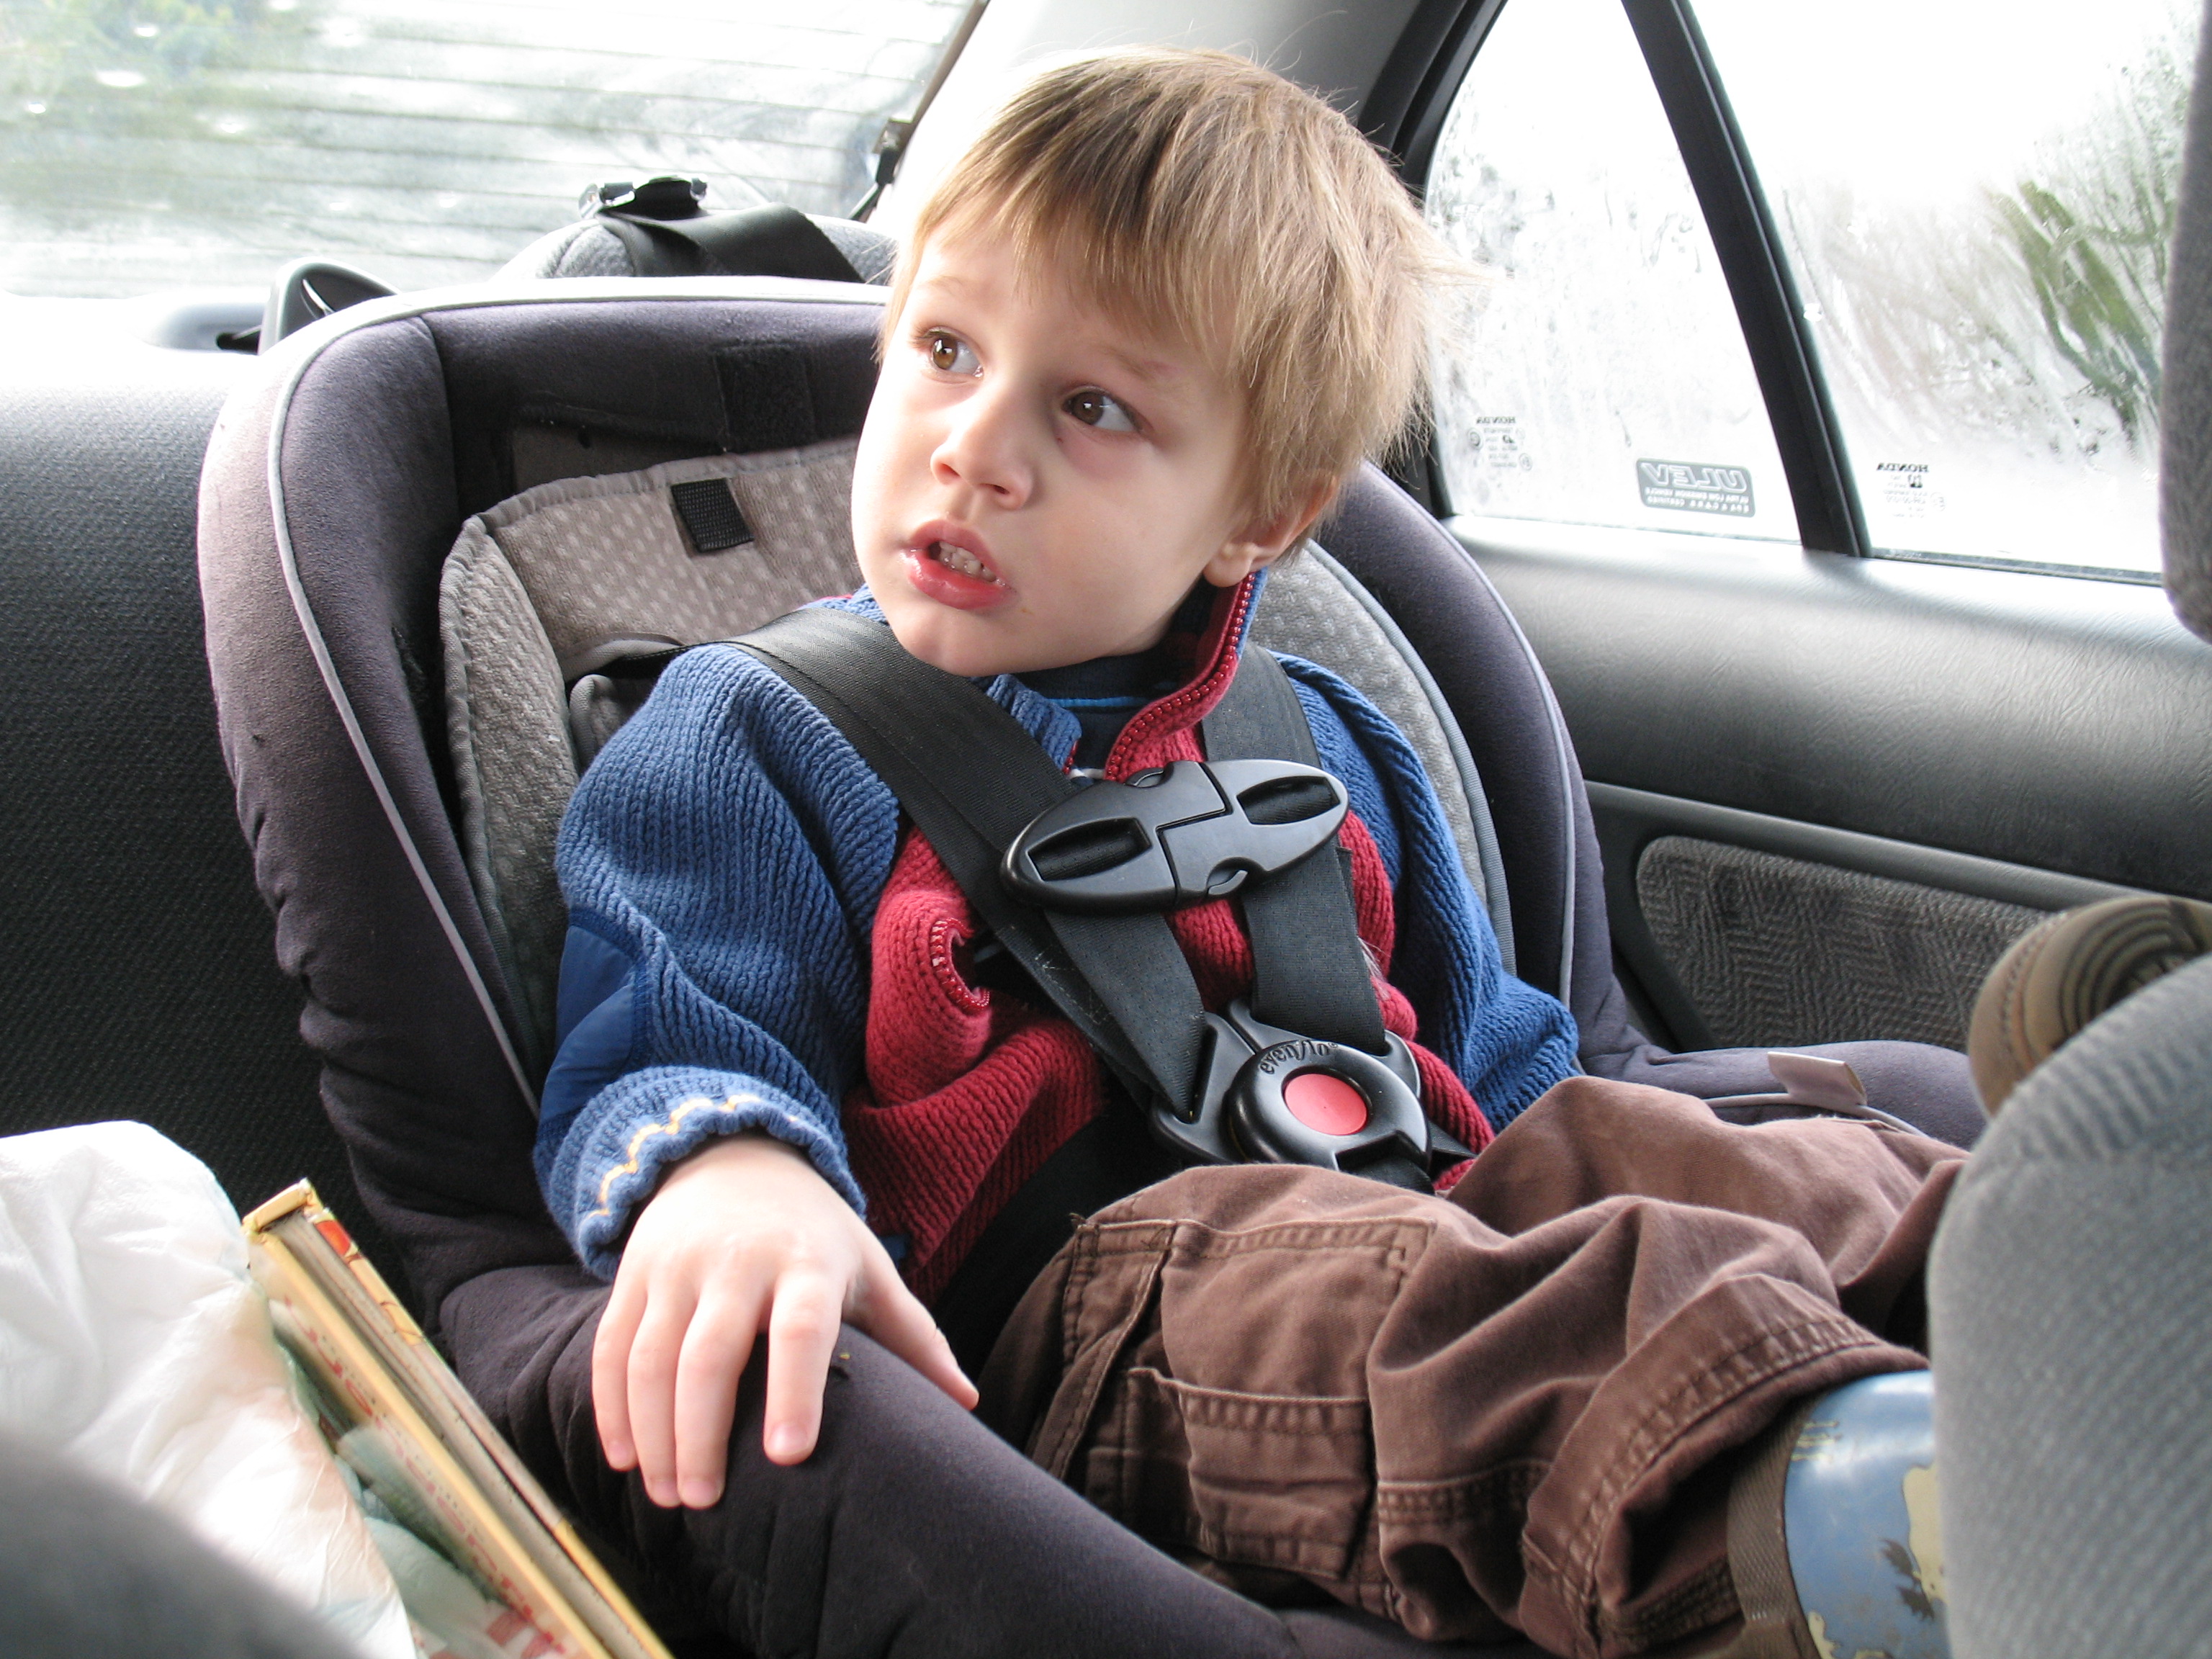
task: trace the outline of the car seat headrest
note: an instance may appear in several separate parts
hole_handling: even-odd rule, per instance
[[[470,521],[459,545],[488,539],[501,548],[530,596],[566,683],[638,651],[732,637],[795,605],[857,586],[859,574],[848,525],[855,438],[845,437],[795,449],[679,460],[633,473],[559,480],[526,491]]]
[[[2212,8],[2208,8],[2208,25],[2200,49],[2187,126],[2163,343],[2161,520],[2166,586],[2178,616],[2194,633],[2212,641]]]
[[[897,246],[895,239],[861,222],[770,206],[735,212],[699,214],[665,221],[657,214],[596,210],[527,245],[495,274],[494,280],[763,274],[887,283]]]

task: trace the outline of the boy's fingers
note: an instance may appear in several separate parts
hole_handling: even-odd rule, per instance
[[[596,1332],[592,1360],[592,1382],[594,1412],[605,1455],[612,1468],[623,1471],[635,1467],[636,1458],[627,1410],[629,1353],[644,1308],[644,1298],[631,1279],[618,1275]]]
[[[854,1313],[853,1322],[968,1410],[975,1407],[980,1396],[975,1385],[961,1370],[946,1340],[926,1309],[896,1275],[893,1269],[887,1283],[883,1276],[872,1276],[867,1292]]]
[[[723,1490],[738,1382],[750,1355],[762,1314],[761,1295],[717,1296],[711,1293],[701,1301],[686,1333],[675,1383],[673,1413],[676,1478],[681,1502],[692,1508],[707,1508],[718,1501]]]
[[[629,1351],[626,1379],[629,1428],[639,1470],[651,1500],[665,1507],[674,1507],[678,1500],[674,1471],[673,1393],[684,1334],[696,1308],[696,1295],[687,1285],[662,1285],[651,1295]]]
[[[842,1322],[842,1286],[819,1272],[792,1272],[778,1281],[768,1322],[769,1352],[763,1448],[771,1462],[788,1466],[804,1461],[813,1450],[819,1431],[823,1391]]]

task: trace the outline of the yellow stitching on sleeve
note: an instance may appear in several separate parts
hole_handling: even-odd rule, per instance
[[[603,1218],[611,1214],[610,1192],[612,1185],[622,1176],[636,1173],[641,1166],[640,1151],[652,1136],[676,1134],[689,1116],[701,1110],[714,1110],[718,1103],[704,1097],[696,1097],[678,1103],[665,1122],[647,1125],[636,1131],[629,1146],[626,1161],[606,1172],[599,1191],[599,1207],[587,1218]],[[738,1097],[733,1093],[719,1104],[724,1109],[735,1109]]]

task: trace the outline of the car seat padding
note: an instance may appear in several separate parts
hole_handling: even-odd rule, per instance
[[[644,643],[688,644],[731,637],[809,600],[852,590],[860,580],[850,535],[849,501],[856,439],[842,436],[796,448],[688,459],[630,473],[548,483],[501,503],[465,526],[455,551],[479,538],[497,542],[526,591],[568,682]],[[690,483],[725,483],[751,535],[733,545],[704,553],[695,550],[671,497]]]
[[[1270,571],[1252,624],[1251,637],[1257,645],[1328,665],[1351,681],[1407,737],[1431,777],[1475,893],[1488,910],[1507,973],[1516,971],[1512,921],[1497,837],[1480,779],[1455,716],[1402,631],[1344,566],[1318,544],[1310,543],[1298,557]]]
[[[475,519],[445,566],[440,590],[449,748],[458,800],[458,827],[469,873],[518,1016],[515,1038],[531,1076],[541,1079],[550,1062],[558,965],[568,921],[550,854],[578,773],[568,736],[560,667],[520,579],[492,538]]]
[[[1505,883],[1511,902],[1519,977],[1566,1000],[1588,1038],[1626,1026],[1626,1006],[1613,979],[1598,854],[1573,746],[1532,648],[1480,567],[1454,536],[1371,467],[1357,475],[1316,535],[1397,621],[1454,712],[1498,824]]]
[[[517,1042],[533,1080],[550,1064],[556,980],[567,919],[551,861],[560,818],[587,753],[572,751],[569,684],[626,652],[691,645],[742,633],[803,602],[858,585],[848,512],[854,440],[841,438],[796,450],[682,460],[634,473],[559,481],[529,490],[468,521],[447,559],[440,586],[447,723],[468,871],[518,1012]],[[694,555],[670,503],[672,491],[703,480],[732,488],[754,538],[722,553]]]
[[[259,362],[259,378],[229,404],[210,447],[202,499],[202,578],[221,730],[263,893],[277,912],[278,960],[308,994],[301,1031],[322,1056],[324,1103],[350,1150],[362,1198],[398,1246],[430,1325],[453,1286],[499,1267],[568,1258],[535,1184],[528,1075],[505,1036],[511,1018],[504,981],[452,825],[435,612],[436,573],[477,488],[491,504],[519,412],[548,403],[628,416],[647,404],[591,376],[656,384],[683,417],[719,431],[730,425],[714,353],[750,341],[799,348],[815,419],[858,419],[872,378],[876,293],[769,279],[744,281],[565,285],[555,301],[524,304],[492,294],[364,304],[305,330]],[[671,304],[608,343],[605,302],[641,295]],[[599,313],[594,343],[575,318]]]
[[[550,1065],[553,992],[566,914],[550,873],[554,834],[576,773],[557,737],[575,724],[579,701],[599,688],[586,675],[622,654],[732,637],[809,599],[858,585],[847,510],[854,441],[833,439],[805,448],[675,462],[632,473],[557,481],[525,492],[469,520],[446,564],[441,600],[447,727],[467,868],[519,1016],[514,1039],[533,1079]],[[1457,724],[1394,626],[1350,574],[1325,552],[1313,549],[1269,577],[1254,625],[1255,641],[1319,661],[1347,677],[1405,731],[1431,775],[1470,880],[1487,904],[1510,968],[1510,923],[1493,830]],[[728,480],[756,541],[704,558],[691,553],[669,498],[675,489],[697,479]],[[592,710],[592,742],[577,744],[576,764],[585,764],[623,711],[611,705]]]

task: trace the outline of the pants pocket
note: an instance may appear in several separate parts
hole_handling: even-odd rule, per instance
[[[1157,1543],[1184,1546],[1222,1563],[1279,1569],[1333,1582],[1348,1577],[1367,1528],[1375,1482],[1370,1415],[1364,1398],[1254,1394],[1192,1386],[1146,1366],[1123,1371],[1085,1460],[1083,1487],[1092,1501]]]

